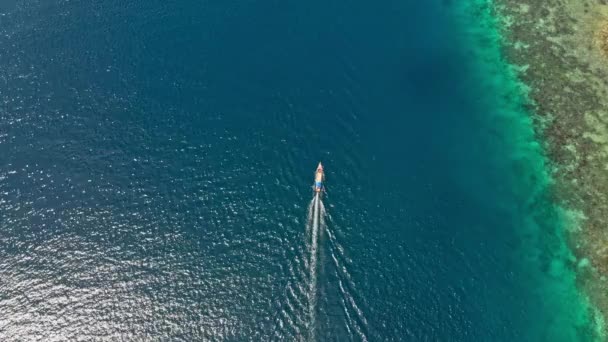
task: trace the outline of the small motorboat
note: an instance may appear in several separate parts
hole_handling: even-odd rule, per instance
[[[315,173],[315,182],[313,186],[314,191],[318,193],[322,191],[323,189],[324,174],[324,170],[321,162],[319,162],[318,166]]]

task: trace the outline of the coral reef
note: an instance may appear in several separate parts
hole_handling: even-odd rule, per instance
[[[579,284],[597,309],[597,316],[605,317],[608,313],[608,195],[608,2],[604,0],[495,0],[494,9],[502,24],[503,34],[505,38],[504,53],[509,62],[519,66],[519,78],[530,87],[529,97],[539,139],[545,142],[545,149],[553,165],[553,177],[556,181],[555,192],[556,199],[575,214],[569,239],[573,251],[578,259],[572,266],[578,268]]]
[[[596,39],[598,46],[600,49],[605,55],[608,59],[608,21],[600,24],[598,28]]]

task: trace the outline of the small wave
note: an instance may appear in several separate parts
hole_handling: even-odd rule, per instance
[[[331,216],[325,213],[323,207],[322,229],[328,234],[330,256],[333,261],[336,270],[336,274],[339,280],[338,285],[341,296],[341,300],[342,308],[346,318],[347,328],[350,334],[354,330],[361,340],[366,341],[368,340],[366,332],[369,326],[363,310],[361,308],[356,299],[356,287],[351,275],[348,270],[344,260],[349,260],[344,254],[344,249],[340,244],[336,237],[325,223],[325,216],[331,220]]]

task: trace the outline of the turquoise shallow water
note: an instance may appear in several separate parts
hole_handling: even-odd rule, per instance
[[[499,205],[510,214],[517,238],[516,247],[512,254],[515,263],[521,270],[519,286],[526,288],[525,300],[527,308],[522,310],[521,318],[528,327],[524,336],[529,340],[586,341],[603,339],[601,317],[595,315],[586,297],[577,286],[576,259],[567,246],[567,229],[577,229],[576,215],[555,204],[552,190],[552,182],[547,161],[534,133],[527,97],[527,87],[517,81],[517,66],[509,65],[501,54],[500,45],[503,39],[499,33],[500,18],[495,18],[494,2],[485,0],[476,0],[463,3],[456,10],[461,21],[460,27],[466,27],[466,36],[472,40],[471,58],[477,63],[477,76],[473,78],[476,86],[489,90],[492,95],[480,100],[485,106],[494,108],[481,120],[503,131],[503,135],[491,131],[487,137],[498,143],[487,145],[501,148],[498,153],[487,153],[493,166],[512,171],[508,174],[500,174],[495,184],[486,187],[491,192],[509,200]],[[479,193],[481,198],[490,198],[486,190]],[[472,19],[478,25],[466,25]],[[504,18],[503,23],[508,23],[510,19]]]
[[[456,341],[589,340],[589,315],[575,288],[574,262],[565,248],[560,210],[551,203],[546,166],[522,103],[524,97],[508,65],[501,60],[496,29],[485,3],[386,1],[381,3],[299,2],[122,2],[109,0],[95,3],[74,1],[4,2],[0,24],[0,163],[0,311],[2,340],[339,340],[451,340]],[[327,191],[315,254],[308,215],[314,167],[321,159],[327,168]]]

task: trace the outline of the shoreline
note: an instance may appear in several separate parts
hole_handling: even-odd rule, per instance
[[[595,339],[603,339],[606,335],[605,318],[608,313],[608,231],[604,231],[608,224],[608,120],[608,6],[595,1],[558,0],[543,2],[531,0],[494,0],[493,11],[500,25],[503,40],[503,52],[507,61],[514,66],[519,78],[528,88],[529,107],[537,137],[547,155],[551,176],[555,180],[554,191],[555,202],[566,210],[566,239],[574,257],[571,267],[576,270],[576,283],[583,296],[588,299],[595,332]]]

